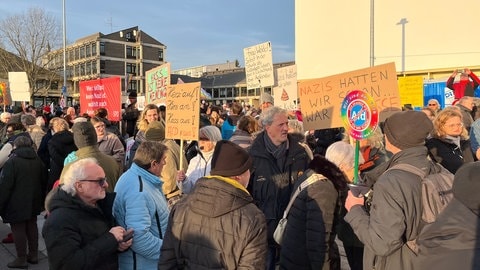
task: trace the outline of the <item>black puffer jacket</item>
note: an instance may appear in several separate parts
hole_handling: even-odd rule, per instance
[[[47,177],[43,163],[37,155],[32,147],[21,147],[13,150],[10,157],[5,164],[0,175],[0,213],[4,222],[9,223],[21,222],[26,221],[40,214],[43,208],[44,193]]]
[[[471,148],[470,140],[461,140],[459,148],[455,143],[451,142],[438,138],[431,138],[426,141],[426,145],[429,151],[429,155],[435,162],[439,163],[449,171],[454,174],[464,163],[474,162],[474,155]]]
[[[50,269],[118,269],[118,260],[117,253],[118,243],[114,236],[109,231],[113,225],[112,207],[114,198],[114,193],[107,193],[106,198],[97,202],[98,206],[95,208],[87,205],[76,196],[72,196],[59,188],[57,188],[51,191],[52,195],[51,200],[47,202],[47,208],[51,212],[44,225],[42,233],[47,247]]]
[[[289,146],[285,164],[283,168],[278,168],[276,159],[269,153],[265,150],[266,148],[264,141],[265,132],[261,132],[257,137],[250,148],[250,154],[253,158],[253,167],[249,184],[249,188],[257,206],[261,209],[266,218],[267,224],[269,245],[277,246],[273,238],[273,233],[287,206],[292,192],[294,183],[306,170],[309,163],[310,159],[304,147],[297,141],[288,134]]]
[[[243,187],[234,180],[217,176],[199,179],[192,193],[175,205],[170,214],[169,222],[160,254],[159,269],[193,269],[197,270],[208,269],[265,269],[267,245],[265,218],[262,213],[253,203],[253,199]]]
[[[64,164],[64,159],[73,151],[78,150],[74,142],[73,135],[70,131],[67,130],[57,133],[56,132],[48,142],[48,150],[50,157],[50,165],[49,178],[47,188],[47,192],[51,189],[55,181],[59,180]]]

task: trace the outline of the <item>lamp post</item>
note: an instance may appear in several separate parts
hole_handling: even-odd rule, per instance
[[[370,0],[370,67],[373,67],[375,58],[374,55],[374,0]]]
[[[409,22],[407,20],[406,18],[402,18],[396,25],[402,25],[402,74],[405,75],[405,24]]]
[[[66,19],[65,4],[65,0],[61,0],[63,1],[63,83],[62,92],[61,94],[63,99],[66,99],[67,91],[67,74],[66,67],[67,69],[66,60]],[[64,100],[64,105],[66,105],[66,100]]]

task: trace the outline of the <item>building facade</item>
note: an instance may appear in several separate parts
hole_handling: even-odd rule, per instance
[[[165,63],[166,46],[141,30],[137,26],[105,35],[100,32],[80,39],[71,44],[66,47],[66,64],[67,92],[74,100],[78,100],[80,90],[79,85],[80,81],[91,80],[116,76],[122,77],[122,92],[125,94],[130,91],[136,91],[140,96],[145,90],[145,72],[153,68]],[[56,72],[63,77],[64,48],[50,52],[45,60],[49,62],[48,69]],[[61,97],[61,88],[57,91],[53,91],[48,95]]]

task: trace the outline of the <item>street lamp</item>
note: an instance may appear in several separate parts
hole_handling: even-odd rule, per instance
[[[405,39],[405,24],[409,22],[407,20],[406,18],[402,18],[396,25],[402,25],[402,74],[405,75]]]
[[[374,55],[374,0],[370,0],[370,67],[373,67],[375,58]]]

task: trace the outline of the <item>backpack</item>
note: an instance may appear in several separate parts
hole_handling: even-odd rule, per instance
[[[422,170],[412,165],[403,163],[394,165],[386,171],[394,169],[406,171],[417,175],[421,177],[422,181],[421,199],[422,203],[422,220],[421,229],[426,225],[434,222],[439,214],[444,210],[453,198],[453,190],[452,190],[454,175],[439,164],[432,162],[432,171],[428,175]],[[406,243],[414,253],[418,254],[418,248],[416,244],[416,238]]]

